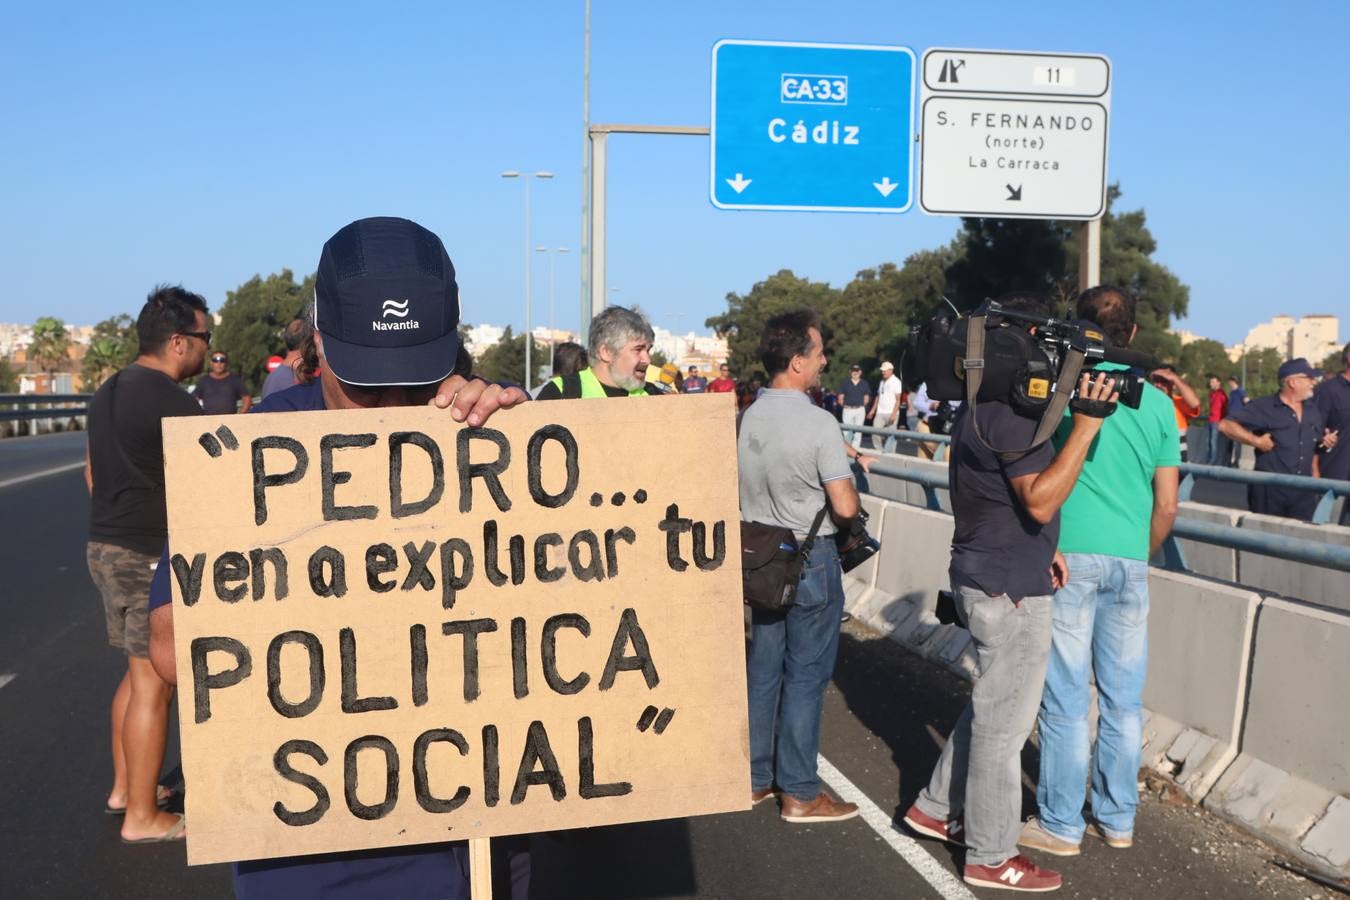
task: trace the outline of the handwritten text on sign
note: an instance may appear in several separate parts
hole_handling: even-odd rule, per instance
[[[733,418],[729,400],[709,396],[531,404],[495,415],[488,428],[464,429],[443,412],[424,408],[166,419],[165,443],[184,771],[188,783],[189,861],[193,864],[419,843],[745,809],[749,786]]]

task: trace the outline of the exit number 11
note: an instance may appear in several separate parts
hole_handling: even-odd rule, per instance
[[[1033,71],[1033,84],[1038,86],[1059,87],[1073,87],[1075,83],[1075,68],[1055,65],[1053,66],[1034,66]]]

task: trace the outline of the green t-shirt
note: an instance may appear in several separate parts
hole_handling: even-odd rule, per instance
[[[1156,468],[1179,466],[1180,458],[1172,400],[1150,384],[1145,386],[1139,409],[1135,410],[1122,405],[1108,418],[1091,446],[1080,476],[1063,508],[1059,551],[1066,553],[1092,553],[1141,560],[1148,559],[1150,527],[1153,504],[1153,475]],[[1071,429],[1071,414],[1068,410],[1053,439],[1057,448],[1062,447]],[[1100,363],[1097,368],[1119,370],[1126,367]]]

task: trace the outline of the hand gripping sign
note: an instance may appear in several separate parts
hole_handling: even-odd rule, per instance
[[[180,714],[191,864],[364,849],[747,809],[749,774],[733,413],[727,397],[710,395],[635,402],[528,404],[469,430],[438,410],[419,408],[170,419],[164,429]],[[664,434],[727,464],[702,468],[697,478],[647,447]]]

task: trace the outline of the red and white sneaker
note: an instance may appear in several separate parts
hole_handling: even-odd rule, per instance
[[[1026,892],[1048,892],[1057,890],[1063,885],[1060,873],[1038,867],[1026,856],[1016,855],[997,865],[988,866],[967,864],[964,868],[963,879],[968,884],[980,887]]]
[[[902,820],[911,830],[921,835],[934,838],[959,847],[965,847],[963,821],[960,816],[944,821],[930,816],[922,811],[917,805],[912,805]]]

